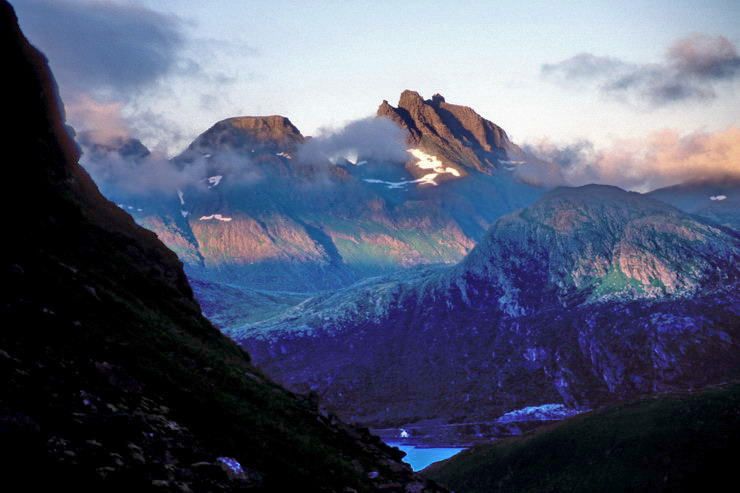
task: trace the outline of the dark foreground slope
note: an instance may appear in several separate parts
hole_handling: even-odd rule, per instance
[[[712,484],[730,485],[736,483],[736,458],[740,452],[740,385],[735,384],[694,393],[677,393],[619,405],[572,418],[521,436],[467,450],[450,459],[433,465],[421,472],[425,476],[437,480],[459,493],[490,492],[542,492],[709,491]]]
[[[316,404],[293,394],[264,378],[249,362],[247,354],[220,334],[201,314],[178,259],[151,233],[137,226],[130,217],[103,197],[77,162],[77,152],[65,130],[56,88],[44,59],[23,37],[11,7],[3,1],[0,6],[2,58],[6,74],[5,117],[13,126],[4,133],[5,148],[21,149],[25,154],[4,161],[5,254],[2,269],[2,329],[0,333],[0,470],[4,489],[17,480],[21,491],[43,491],[48,487],[74,487],[74,491],[236,491],[373,491],[384,485],[421,492],[425,487],[398,458],[399,454],[362,430],[339,423],[335,417],[318,412]],[[242,471],[219,465],[218,457],[230,457],[241,463]]]

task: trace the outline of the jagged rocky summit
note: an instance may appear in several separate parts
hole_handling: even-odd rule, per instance
[[[85,171],[77,163],[78,153],[64,126],[62,106],[45,58],[23,37],[11,6],[2,0],[0,8],[2,58],[6,68],[6,116],[14,122],[4,135],[9,147],[20,150],[5,176],[13,185],[1,196],[5,210],[15,210],[31,198],[35,204],[7,217],[6,224],[14,236],[7,241],[2,272],[2,328],[0,332],[0,469],[5,487],[41,492],[59,488],[77,491],[374,491],[382,488],[399,491],[443,491],[438,487],[417,477],[400,460],[402,455],[360,428],[342,423],[334,415],[320,410],[316,402],[296,395],[271,381],[249,363],[249,356],[202,317],[178,258],[150,232],[136,225],[119,207],[103,198]]]
[[[408,130],[410,144],[426,149],[432,154],[437,154],[447,163],[454,166],[473,169],[480,172],[490,174],[498,170],[504,170],[507,165],[520,164],[526,161],[527,157],[521,149],[510,141],[506,133],[502,128],[478,115],[472,108],[447,103],[442,95],[436,94],[429,100],[424,100],[416,91],[406,90],[401,93],[397,108],[392,106],[385,99],[377,110],[377,116],[389,118]]]
[[[559,188],[544,195],[536,204],[498,219],[478,245],[456,266],[371,279],[340,291],[314,296],[279,317],[229,333],[253,354],[258,365],[291,389],[316,392],[343,416],[380,426],[399,425],[423,419],[442,418],[460,422],[492,419],[516,408],[561,402],[572,408],[591,408],[625,398],[716,383],[735,375],[740,367],[740,304],[738,298],[740,239],[733,231],[642,195],[607,186],[591,185],[577,188]]]

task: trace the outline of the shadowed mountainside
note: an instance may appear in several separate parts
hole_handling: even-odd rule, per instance
[[[9,237],[2,273],[3,327],[0,333],[0,423],[3,481],[28,491],[61,486],[80,491],[351,491],[374,491],[382,487],[437,491],[433,485],[421,482],[400,459],[400,454],[363,430],[339,422],[335,416],[319,411],[315,402],[299,397],[268,380],[250,364],[248,355],[218,332],[201,314],[179,260],[152,233],[136,225],[130,216],[103,198],[77,161],[78,154],[64,126],[60,100],[44,57],[28,43],[20,31],[12,8],[5,0],[0,5],[2,59],[6,68],[6,109],[13,124],[5,134],[6,144],[23,152],[4,170],[11,186],[2,196],[4,210],[20,210],[7,218]],[[17,209],[33,197],[33,206]]]

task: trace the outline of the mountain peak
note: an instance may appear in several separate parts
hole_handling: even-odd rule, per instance
[[[416,107],[424,103],[424,99],[422,97],[418,92],[410,90],[404,90],[401,94],[399,100],[399,107],[409,109]]]
[[[404,90],[399,98],[398,107],[394,108],[385,99],[378,109],[377,116],[391,119],[409,132],[408,144],[422,147],[449,164],[455,162],[462,163],[467,167],[484,173],[491,174],[500,168],[503,162],[520,161],[526,159],[522,150],[511,142],[502,128],[485,119],[469,107],[447,103],[444,97],[438,93],[433,95],[431,100],[426,100],[416,91]]]
[[[292,154],[300,143],[304,142],[305,138],[286,116],[275,115],[267,116],[242,116],[229,118],[219,121],[194,140],[185,152],[176,158],[179,161],[187,161],[201,155],[209,154],[212,149],[227,149],[245,152],[249,154],[274,154],[285,153]]]
[[[733,267],[737,260],[738,239],[715,227],[672,206],[638,193],[625,191],[617,187],[601,185],[587,185],[579,187],[560,187],[547,193],[532,206],[517,211],[498,220],[462,264],[469,274],[497,272],[506,264],[525,265],[511,281],[514,287],[524,278],[530,287],[538,278],[540,294],[555,289],[544,297],[570,296],[579,291],[590,301],[609,299],[655,299],[664,297],[693,295],[700,290],[708,291],[719,285],[732,285],[738,281],[738,271]],[[530,306],[543,302],[538,298]]]
[[[437,93],[432,96],[432,103],[435,104],[444,103],[445,101],[445,99],[441,94]]]

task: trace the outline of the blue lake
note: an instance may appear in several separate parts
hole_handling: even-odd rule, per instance
[[[435,462],[446,459],[465,449],[463,448],[420,448],[410,445],[403,445],[398,443],[388,442],[388,445],[398,448],[407,454],[403,460],[411,466],[414,471],[418,471]]]

